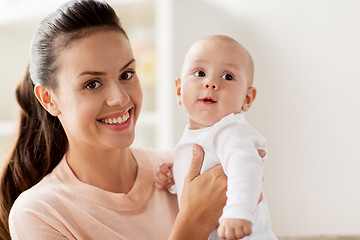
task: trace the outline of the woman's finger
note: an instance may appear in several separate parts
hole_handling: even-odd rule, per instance
[[[191,181],[196,177],[200,175],[200,171],[203,163],[204,157],[204,152],[201,146],[194,144],[193,147],[193,152],[191,164],[187,174],[186,178]]]
[[[266,151],[262,149],[258,149],[258,153],[262,159],[263,158],[266,156]]]

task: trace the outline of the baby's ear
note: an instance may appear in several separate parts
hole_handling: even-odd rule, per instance
[[[181,105],[181,79],[179,78],[178,77],[175,81],[175,86],[176,90],[177,100],[178,104]]]
[[[247,90],[246,94],[242,108],[242,112],[243,111],[245,112],[249,110],[252,104],[256,97],[257,92],[255,87],[249,87]]]
[[[53,92],[41,84],[36,84],[34,88],[34,92],[36,97],[41,104],[51,115],[56,116],[60,115],[61,112],[60,111],[57,106],[57,105],[53,96]]]

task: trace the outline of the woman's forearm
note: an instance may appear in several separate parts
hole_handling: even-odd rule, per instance
[[[169,240],[202,240],[202,239],[206,240],[208,237],[211,231],[212,230],[207,227],[203,225],[205,224],[201,224],[201,219],[198,219],[185,211],[180,211],[178,214],[176,219],[171,233],[169,237]]]

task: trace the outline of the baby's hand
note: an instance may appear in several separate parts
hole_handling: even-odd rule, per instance
[[[155,187],[159,189],[160,190],[168,189],[172,186],[174,185],[174,180],[172,171],[173,163],[161,163],[156,173],[155,183]]]
[[[245,237],[250,235],[252,232],[252,224],[250,221],[242,219],[223,219],[220,221],[220,225],[218,229],[218,233],[219,237],[229,240],[232,240],[241,239]]]

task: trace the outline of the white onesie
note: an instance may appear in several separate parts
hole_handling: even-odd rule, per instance
[[[257,149],[262,149],[266,150],[266,141],[254,128],[247,123],[244,113],[235,114],[231,113],[212,126],[206,128],[195,130],[191,130],[187,127],[184,132],[182,138],[175,148],[174,164],[173,171],[175,182],[176,191],[178,194],[179,205],[185,176],[190,166],[192,155],[192,146],[196,143],[203,147],[205,153],[205,157],[201,173],[221,163],[228,179],[227,202],[220,219],[225,218],[245,219],[253,222],[253,231],[252,235],[243,239],[260,240],[270,240],[277,239],[271,229],[270,219],[265,199],[258,205],[258,201],[262,191],[262,185],[263,169],[262,160],[258,153]],[[215,231],[210,235],[209,239],[220,239]]]

